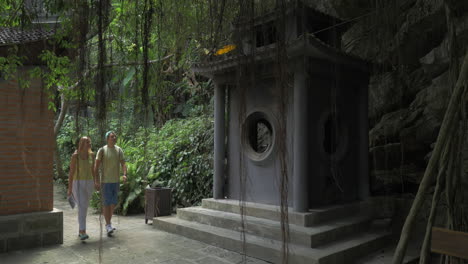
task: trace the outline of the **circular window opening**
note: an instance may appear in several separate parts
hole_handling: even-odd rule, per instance
[[[250,145],[254,151],[261,154],[267,151],[272,144],[272,129],[271,125],[267,120],[263,119],[258,119],[251,127],[249,134],[249,141]]]
[[[330,155],[330,154],[334,154],[336,152],[339,138],[337,134],[337,120],[335,115],[333,114],[329,114],[324,124],[324,135],[323,146],[326,153]]]
[[[321,145],[320,152],[327,158],[333,157],[339,160],[343,158],[347,151],[348,145],[348,128],[340,117],[337,113],[332,113],[328,112],[323,114],[319,122],[319,134],[318,141],[320,147]]]
[[[275,137],[275,127],[272,121],[273,119],[268,115],[264,112],[257,111],[248,115],[243,125],[243,130],[242,137],[243,147],[246,154],[251,160],[256,161],[263,161],[267,159],[270,155],[274,147]]]

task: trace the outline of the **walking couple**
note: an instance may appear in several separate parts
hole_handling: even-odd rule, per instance
[[[102,204],[102,209],[106,224],[106,231],[109,236],[113,233],[115,229],[111,223],[113,212],[118,200],[118,196],[120,177],[120,166],[122,167],[123,175],[123,182],[125,183],[127,179],[127,170],[122,149],[116,145],[117,137],[116,132],[110,131],[105,134],[107,145],[99,149],[95,157],[91,147],[91,139],[88,137],[81,137],[79,141],[78,148],[72,155],[70,165],[69,181],[67,194],[69,198],[77,204],[78,212],[79,232],[78,236],[82,240],[90,238],[86,232],[86,218],[90,200],[94,190],[101,190]],[[102,166],[102,176],[99,178],[99,170]]]

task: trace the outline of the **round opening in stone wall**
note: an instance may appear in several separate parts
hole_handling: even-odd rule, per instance
[[[250,130],[249,133],[249,143],[253,150],[258,153],[263,153],[267,151],[268,149],[272,144],[272,129],[271,125],[268,121],[264,119],[259,119],[256,123],[252,125]]]
[[[324,124],[324,134],[323,147],[325,152],[330,155],[330,154],[334,154],[336,152],[337,146],[339,143],[339,138],[337,134],[337,121],[334,114],[329,114]]]
[[[318,142],[320,146],[320,151],[324,157],[329,158],[333,157],[338,160],[342,159],[347,151],[348,145],[348,129],[341,117],[337,113],[325,112],[320,119],[318,129],[319,129],[318,134]]]
[[[247,116],[243,126],[243,133],[242,138],[244,151],[251,160],[256,161],[262,161],[266,159],[271,153],[274,146],[275,131],[274,126],[272,122],[272,118],[264,112],[256,111]]]

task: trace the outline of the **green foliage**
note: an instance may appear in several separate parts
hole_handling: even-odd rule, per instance
[[[99,191],[95,191],[92,196],[90,202],[90,206],[96,210],[98,213],[102,203],[101,196],[101,192]]]
[[[16,0],[4,0],[0,5],[0,14],[2,14],[0,17],[0,26],[20,26],[18,25],[29,23],[31,18],[35,15],[30,11],[24,8],[24,1]]]
[[[7,79],[7,80],[14,77],[14,76],[17,71],[18,66],[22,66],[22,60],[24,60],[24,57],[16,56],[18,48],[15,45],[14,47],[9,49],[7,57],[0,57],[0,74],[2,75],[3,79]]]
[[[140,128],[132,133],[126,133],[118,138],[117,145],[124,150],[127,167],[127,183],[120,183],[119,202],[115,211],[122,214],[141,212],[144,210],[144,189],[148,186],[160,186],[173,188],[173,206],[187,206],[198,204],[202,198],[211,197],[212,183],[213,119],[206,115],[181,119],[174,119],[167,122],[159,131],[153,128]],[[91,204],[94,207],[99,206],[98,196],[93,196]]]
[[[156,184],[174,188],[174,205],[185,206],[198,203],[202,197],[210,197],[212,176],[212,101],[213,87],[210,81],[195,75],[191,69],[192,63],[199,60],[201,54],[212,51],[228,41],[229,22],[237,13],[237,2],[229,1],[222,5],[210,1],[172,0],[156,0],[151,2],[153,6],[150,31],[145,33],[143,27],[148,10],[142,2],[127,0],[111,1],[108,20],[103,29],[102,36],[106,47],[104,56],[99,56],[97,27],[96,6],[93,1],[73,2],[58,0],[43,0],[44,6],[50,13],[58,16],[60,27],[53,39],[47,40],[54,51],[43,51],[39,57],[46,67],[31,69],[30,76],[42,78],[51,98],[49,108],[61,112],[58,98],[64,97],[70,104],[70,109],[58,134],[57,144],[64,170],[68,173],[70,156],[76,148],[75,143],[80,136],[91,136],[95,152],[104,142],[103,135],[97,134],[98,128],[114,129],[119,135],[118,145],[124,149],[128,168],[128,183],[121,185],[118,211],[123,214],[142,211],[144,190],[147,185]],[[7,0],[0,5],[0,27],[22,26],[27,30],[37,15],[33,11],[25,9],[22,0]],[[96,74],[98,65],[105,65],[105,87],[99,87],[105,92],[106,104],[106,120],[96,120]],[[0,58],[0,71],[3,77],[15,74],[23,59],[15,50],[6,58]],[[149,71],[147,98],[142,98],[143,74],[145,69]],[[99,207],[99,195],[95,194],[91,204]],[[147,52],[149,64],[143,65],[143,51]],[[141,101],[149,101],[148,109],[143,109]],[[25,79],[20,85],[29,85]],[[83,31],[87,38],[80,38]],[[220,14],[224,14],[221,19],[216,18]]]
[[[158,134],[158,140],[155,147],[155,152],[156,161],[154,169],[154,174],[149,177],[150,180],[157,179],[165,183],[167,187],[173,188],[173,204],[180,206],[188,206],[199,203],[202,198],[211,197],[212,183],[212,157],[213,135],[213,124],[211,118],[203,117],[195,117],[186,119],[170,120],[161,129]]]
[[[128,211],[140,212],[144,207],[144,190],[146,182],[142,176],[142,170],[146,169],[143,167],[137,167],[135,163],[127,162],[127,182],[124,184],[122,180],[121,181],[120,187],[119,202],[116,208],[116,212],[120,212],[122,215],[126,215]]]
[[[49,89],[53,87],[67,87],[71,86],[70,71],[71,63],[70,59],[66,56],[57,56],[52,51],[44,50],[39,57],[43,61],[47,64],[47,71],[43,71],[41,75],[42,76],[47,88]],[[69,91],[68,89],[64,91]]]
[[[72,78],[70,77],[70,73],[73,66],[68,56],[58,56],[53,52],[46,50],[44,50],[38,57],[48,66],[44,71],[39,68],[35,68],[30,74],[40,76],[44,82],[46,89],[49,91],[57,87],[59,91],[65,95],[67,99],[76,98],[78,93],[76,90],[68,89],[62,89],[65,87],[67,88],[72,86]],[[55,112],[57,110],[56,106],[52,102],[55,96],[51,91],[49,94],[51,101],[49,104],[49,109],[51,109]]]
[[[67,115],[64,120],[60,132],[57,136],[57,145],[61,154],[62,158],[62,164],[66,172],[70,171],[69,170],[69,165],[72,153],[76,150],[76,144],[75,146],[76,141],[79,137],[74,130],[73,123],[73,119],[71,115]]]

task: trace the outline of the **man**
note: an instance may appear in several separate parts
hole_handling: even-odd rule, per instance
[[[117,197],[119,189],[119,164],[122,168],[123,174],[123,182],[125,183],[127,179],[127,170],[122,149],[116,145],[117,136],[115,132],[111,131],[106,133],[107,145],[99,149],[96,156],[96,160],[94,169],[95,171],[95,175],[99,175],[98,172],[102,163],[101,191],[103,200],[103,213],[105,218],[107,234],[110,236],[115,229],[111,224],[111,219],[118,200]],[[95,184],[99,185],[99,181]],[[99,177],[95,178],[99,180]]]

